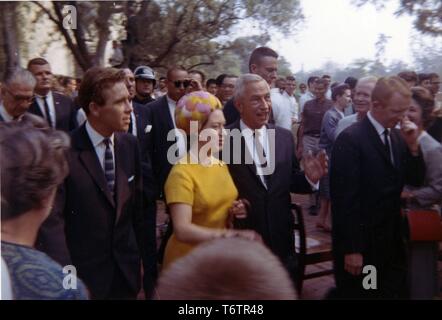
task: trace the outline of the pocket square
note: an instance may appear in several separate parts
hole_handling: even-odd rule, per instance
[[[152,125],[146,125],[144,132],[147,133],[149,133],[151,131],[152,127]]]
[[[128,183],[129,182],[133,181],[135,176],[134,175],[132,176],[128,179]]]

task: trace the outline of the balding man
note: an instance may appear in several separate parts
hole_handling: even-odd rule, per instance
[[[358,80],[357,84],[354,91],[353,103],[356,113],[349,116],[345,117],[339,121],[338,125],[335,132],[335,138],[344,130],[353,124],[357,122],[362,120],[366,115],[372,105],[371,100],[371,95],[377,81],[377,77],[365,77]]]
[[[33,99],[33,95],[36,82],[35,78],[29,71],[22,69],[18,69],[11,73],[1,87],[0,114],[0,122],[8,122],[18,120],[28,111]]]
[[[365,118],[343,131],[337,138],[332,151],[330,179],[333,228],[332,232],[335,276],[338,297],[346,299],[394,299],[406,297],[407,263],[401,212],[401,203],[400,194],[405,183],[417,186],[423,182],[425,168],[419,145],[417,128],[404,116],[411,103],[411,93],[405,81],[398,77],[379,78],[372,92],[372,104]],[[401,132],[395,128],[399,122],[401,126]],[[365,279],[368,275],[370,280]]]

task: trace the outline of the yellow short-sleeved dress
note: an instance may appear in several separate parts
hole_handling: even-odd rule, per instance
[[[238,194],[237,190],[231,177],[226,164],[216,158],[212,158],[212,166],[206,166],[199,164],[184,163],[182,161],[174,165],[169,175],[165,185],[165,192],[167,204],[180,203],[188,204],[192,206],[192,223],[201,226],[221,229],[225,228],[229,209],[237,198]],[[174,234],[172,234],[166,246],[163,264],[163,270],[174,261],[179,258],[189,253],[196,245],[184,243],[177,240]],[[188,156],[182,159],[189,160]]]

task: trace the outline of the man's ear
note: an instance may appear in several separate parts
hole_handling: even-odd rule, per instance
[[[257,69],[258,66],[255,64],[251,64],[249,70],[250,68],[250,73],[256,73]]]
[[[89,113],[95,117],[99,117],[100,112],[100,108],[101,108],[98,104],[94,102],[90,102],[89,107]]]
[[[242,102],[240,100],[236,99],[232,100],[234,101],[234,105],[236,109],[237,109],[240,114],[242,113]]]

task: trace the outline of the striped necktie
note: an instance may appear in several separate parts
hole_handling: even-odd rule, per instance
[[[114,164],[113,155],[112,151],[110,147],[110,138],[106,138],[102,140],[106,147],[104,157],[104,171],[107,182],[108,187],[112,195],[113,197],[114,195],[115,177]]]

